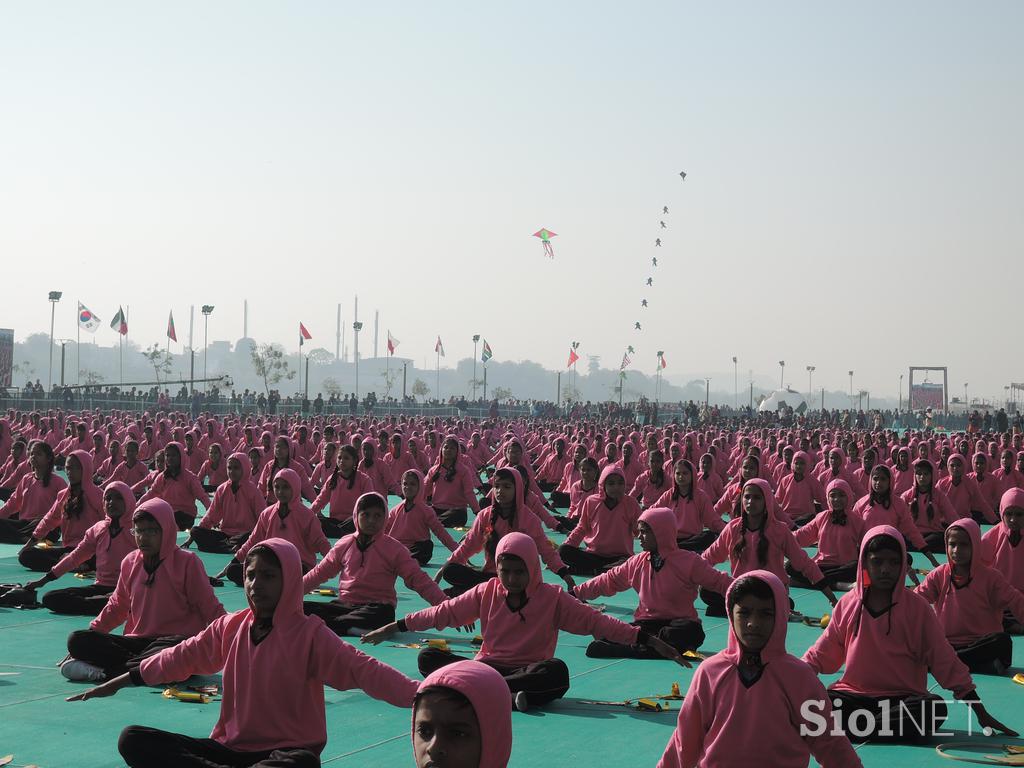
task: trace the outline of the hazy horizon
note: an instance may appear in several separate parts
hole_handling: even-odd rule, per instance
[[[665,350],[669,373],[723,376],[722,390],[732,390],[732,357],[737,355],[740,387],[753,375],[779,382],[779,360],[786,360],[785,382],[802,392],[813,364],[815,389],[846,390],[852,368],[855,387],[892,398],[909,365],[948,365],[950,393],[997,397],[1024,373],[1000,338],[1014,327],[1024,215],[1021,210],[1024,52],[1017,39],[1024,13],[1018,2],[867,4],[855,6],[572,2],[494,7],[458,5],[234,2],[0,5],[0,92],[8,118],[0,123],[0,247],[9,294],[0,322],[20,340],[50,328],[49,290],[61,290],[54,336],[75,339],[78,299],[102,319],[96,343],[117,344],[109,323],[120,304],[129,312],[130,337],[142,346],[164,342],[168,311],[173,309],[179,345],[187,344],[189,305],[195,305],[195,347],[203,346],[202,304],[213,304],[209,341],[242,337],[242,299],[249,299],[249,337],[297,349],[299,321],[314,335],[305,348],[335,349],[336,307],[341,302],[351,351],[354,294],[359,294],[360,352],[372,355],[374,310],[380,310],[379,354],[389,331],[400,340],[398,355],[432,363],[439,334],[450,362],[473,354],[472,334],[486,338],[497,360],[533,360],[551,369],[564,368],[571,340],[612,368],[632,344],[633,369],[653,374],[657,350]],[[550,260],[532,233],[544,227],[556,233]]]

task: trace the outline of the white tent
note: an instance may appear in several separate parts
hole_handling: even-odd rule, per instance
[[[792,408],[796,413],[802,413],[807,410],[808,406],[803,395],[797,392],[787,388],[777,390],[763,400],[758,407],[758,412],[772,412],[777,411],[780,407],[785,406]]]

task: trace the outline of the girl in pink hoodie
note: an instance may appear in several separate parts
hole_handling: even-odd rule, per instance
[[[1012,663],[1012,644],[1010,635],[1002,629],[1004,612],[1011,614],[1018,622],[1024,621],[1024,594],[1012,587],[1002,573],[981,563],[983,556],[980,527],[972,520],[959,520],[945,531],[945,540],[948,562],[930,572],[923,583],[914,590],[935,606],[935,610],[947,638],[961,659],[973,673],[991,672],[1003,676]]]
[[[201,465],[196,475],[203,482],[205,491],[214,491],[227,480],[227,470],[226,463],[223,458],[223,448],[219,442],[214,442],[208,446],[208,458]]]
[[[1004,493],[1000,501],[1000,522],[982,536],[982,559],[984,564],[997,570],[1004,575],[1009,583],[1019,591],[1024,592],[1024,547],[1020,546],[1024,527],[1024,489],[1011,489]],[[1013,635],[1024,634],[1024,622],[1018,622],[1011,616],[1004,616],[1004,628]]]
[[[125,444],[125,459],[115,466],[109,480],[114,481],[122,481],[131,487],[143,480],[148,475],[148,468],[139,458],[139,444],[135,439],[130,439]]]
[[[122,560],[116,586],[107,603],[88,629],[74,632],[68,638],[69,659],[62,664],[61,672],[71,680],[96,680],[113,678],[137,666],[142,659],[159,649],[171,646],[199,632],[224,613],[224,608],[215,596],[201,560],[195,555],[177,547],[174,513],[166,501],[154,499],[139,504],[133,515],[133,531],[138,548],[132,551]],[[124,636],[109,634],[124,623]]]
[[[413,706],[412,740],[416,768],[506,768],[511,754],[512,744],[511,700],[507,693],[508,687],[500,673],[486,664],[471,660],[464,660],[439,668],[426,677],[418,688]]]
[[[561,698],[569,688],[568,666],[554,656],[559,630],[605,638],[624,644],[648,643],[665,656],[687,666],[677,651],[658,638],[586,606],[556,585],[542,583],[537,546],[528,535],[512,532],[503,537],[496,547],[497,576],[440,605],[413,613],[364,636],[361,641],[377,644],[395,633],[466,626],[480,619],[483,642],[475,658],[499,671],[505,679],[519,711]],[[420,652],[417,664],[424,675],[463,659],[449,651],[429,648]]]
[[[830,701],[824,687],[809,665],[786,652],[788,601],[785,585],[773,573],[754,569],[733,582],[728,591],[729,633],[726,649],[701,663],[693,677],[679,713],[676,727],[657,768],[712,768],[716,766],[758,766],[770,764],[774,768],[806,768],[812,755],[824,768],[850,768],[862,765],[847,737],[816,728],[820,721],[813,721],[806,710],[808,702],[822,704],[819,713],[831,725]]]
[[[426,475],[425,497],[445,527],[464,527],[468,520],[467,507],[478,513],[480,508],[476,498],[475,491],[479,479],[465,462],[460,461],[460,449],[458,439],[449,436],[443,441],[437,462]]]
[[[792,528],[810,521],[819,510],[827,507],[823,484],[809,471],[810,455],[800,450],[793,455],[791,465],[792,471],[781,478],[777,486],[776,497],[778,504],[779,519]]]
[[[344,445],[339,450],[338,464],[315,499],[310,510],[318,516],[325,535],[335,538],[354,533],[352,514],[356,500],[364,494],[373,491],[373,481],[358,469],[358,451],[353,445]],[[329,505],[329,518],[318,514]]]
[[[329,602],[305,600],[303,608],[307,615],[319,615],[338,636],[359,635],[394,621],[397,598],[394,587],[396,579],[400,578],[433,606],[445,600],[446,596],[415,561],[402,543],[384,533],[388,510],[384,496],[370,491],[358,499],[352,515],[357,532],[340,538],[328,553],[303,579],[303,591],[308,592],[340,573],[337,599]]]
[[[641,511],[637,501],[626,494],[626,482],[622,471],[616,464],[609,464],[602,471],[599,483],[600,494],[587,499],[582,506],[579,522],[559,549],[559,556],[573,574],[592,575],[600,573],[632,556],[638,521]],[[581,543],[586,543],[586,550],[579,548]]]
[[[156,477],[148,491],[141,497],[140,502],[158,498],[167,502],[174,510],[176,523],[179,530],[186,531],[194,525],[197,512],[195,504],[198,500],[203,506],[204,510],[210,507],[210,499],[198,477],[183,464],[185,453],[181,444],[177,442],[169,442],[164,449],[165,470]]]
[[[0,543],[24,545],[29,541],[38,523],[52,508],[60,492],[68,485],[54,470],[54,451],[50,445],[42,441],[34,440],[29,445],[29,460],[32,471],[20,479],[12,496],[0,510]],[[56,540],[58,532],[54,531],[47,537],[52,541]]]
[[[678,651],[697,650],[705,639],[701,622],[693,606],[700,587],[724,594],[732,580],[728,575],[712,567],[692,552],[678,548],[676,515],[671,509],[655,507],[641,514],[638,525],[639,539],[643,551],[617,566],[575,588],[573,594],[582,601],[591,600],[599,596],[610,596],[631,588],[639,594],[639,604],[634,614],[633,624],[651,635],[656,635]],[[654,657],[649,646],[625,645],[602,639],[593,641],[588,647],[586,655],[596,658],[637,658],[646,659]]]
[[[900,497],[909,508],[911,517],[931,551],[942,551],[944,544],[943,533],[947,527],[958,519],[955,511],[943,492],[935,487],[934,478],[934,467],[928,459],[919,459],[914,464],[914,485]]]
[[[64,588],[47,592],[42,599],[42,605],[55,613],[73,615],[97,616],[106,605],[110,594],[114,591],[123,559],[137,548],[133,535],[122,525],[122,520],[132,520],[137,501],[126,483],[115,481],[107,485],[103,493],[105,519],[91,527],[73,551],[66,555],[42,577],[26,584],[24,588],[35,590],[83,565],[91,570],[95,570],[95,583],[88,586]]]
[[[712,502],[698,486],[693,464],[687,459],[680,459],[675,463],[674,470],[673,487],[665,492],[658,500],[655,506],[672,509],[676,517],[678,548],[694,552],[703,552],[718,536],[726,525],[719,516],[715,514]]]
[[[66,464],[68,486],[59,492],[53,505],[32,531],[32,537],[19,553],[19,562],[29,570],[46,572],[80,543],[89,529],[103,519],[102,491],[93,483],[93,467],[91,454],[77,449],[69,455]],[[62,546],[40,549],[35,545],[59,527]]]
[[[431,507],[420,501],[423,482],[422,474],[417,470],[412,469],[406,471],[402,477],[401,486],[403,501],[390,510],[384,532],[399,541],[408,548],[413,558],[423,567],[429,563],[433,553],[433,542],[430,536],[432,531],[440,542],[452,552],[458,548],[458,544],[447,531]]]
[[[645,509],[657,506],[658,499],[672,487],[670,475],[664,469],[664,455],[660,449],[653,449],[647,455],[648,468],[638,476],[628,494],[634,498],[640,503],[641,508]]]
[[[929,671],[941,685],[973,709],[980,725],[1012,735],[1018,735],[991,716],[980,702],[968,669],[947,641],[940,622],[925,599],[905,588],[907,555],[904,537],[892,526],[882,525],[869,530],[862,541],[856,587],[839,600],[823,633],[802,658],[819,674],[833,674],[845,665],[843,676],[828,689],[842,720],[844,732],[857,740],[886,740],[918,742],[930,738],[946,719],[948,709],[938,696],[929,692],[927,675]]]
[[[389,465],[382,460],[377,458],[377,446],[375,440],[364,440],[360,447],[362,458],[358,465],[358,469],[370,479],[373,486],[373,490],[382,495],[386,498],[389,494],[399,494],[398,485]]]
[[[287,768],[314,768],[327,741],[324,684],[339,690],[360,688],[373,697],[401,708],[411,707],[417,684],[396,670],[357,651],[328,630],[320,619],[302,614],[301,559],[292,544],[273,537],[261,543],[246,560],[245,593],[249,608],[220,617],[199,634],[145,659],[136,669],[67,700],[80,701],[111,695],[131,685],[161,685],[193,675],[223,672],[223,693],[219,717],[209,739],[199,739],[142,726],[129,726],[122,731],[117,747],[128,765],[137,768],[163,766],[185,768],[218,765],[242,767],[272,765]]]
[[[993,523],[997,522],[996,514],[993,508],[983,496],[976,480],[966,473],[966,461],[963,455],[954,452],[948,457],[946,465],[948,474],[936,482],[936,487],[945,494],[953,507],[957,518],[971,517],[977,522]]]
[[[818,550],[813,559],[830,587],[836,589],[840,583],[845,590],[856,578],[858,553],[864,532],[861,517],[850,514],[855,499],[853,491],[845,480],[832,480],[826,490],[827,508],[795,532],[795,538],[802,547],[817,545]],[[791,563],[787,563],[786,570],[792,585],[803,587],[812,586],[802,574],[794,568]]]
[[[223,554],[233,554],[247,539],[253,529],[260,514],[266,506],[265,499],[251,478],[251,462],[246,454],[236,451],[227,460],[227,479],[217,487],[210,507],[197,526],[193,526],[188,539],[181,546],[186,549],[193,540],[200,551]]]

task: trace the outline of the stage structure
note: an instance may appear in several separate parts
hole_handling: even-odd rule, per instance
[[[929,408],[948,413],[948,368],[944,366],[909,366],[909,407],[911,411],[925,410]],[[929,382],[928,373],[942,371],[942,384]],[[915,383],[915,372],[923,372],[924,376],[922,381]]]

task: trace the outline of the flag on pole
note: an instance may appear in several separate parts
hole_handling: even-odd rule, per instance
[[[445,355],[444,348],[440,336],[438,336],[435,346],[435,352],[439,354],[443,358]]]
[[[631,360],[628,355],[628,353],[624,353],[622,361],[620,365],[620,371],[626,370],[624,369],[631,364]]]
[[[396,349],[400,341],[396,338],[388,330],[387,334],[387,349],[390,355],[394,355]]]
[[[169,313],[169,317],[167,326],[167,330],[166,334],[168,339],[177,342],[175,327],[173,317],[173,309]]]
[[[483,346],[481,355],[481,359],[483,363],[488,362],[493,356],[492,351],[487,341],[483,339]]]
[[[122,335],[127,335],[128,331],[128,325],[122,308],[119,306],[118,311],[110,323],[110,327]]]
[[[78,302],[78,323],[80,328],[90,333],[94,333],[101,323],[100,319],[96,316],[80,302]]]
[[[570,349],[568,361],[566,368],[570,368],[575,363],[579,360],[579,356],[574,349]]]
[[[311,340],[312,336],[300,320],[299,326],[300,342],[299,341],[301,347],[305,340]]]
[[[663,350],[658,352],[659,366],[661,369],[665,369],[667,366]]]

